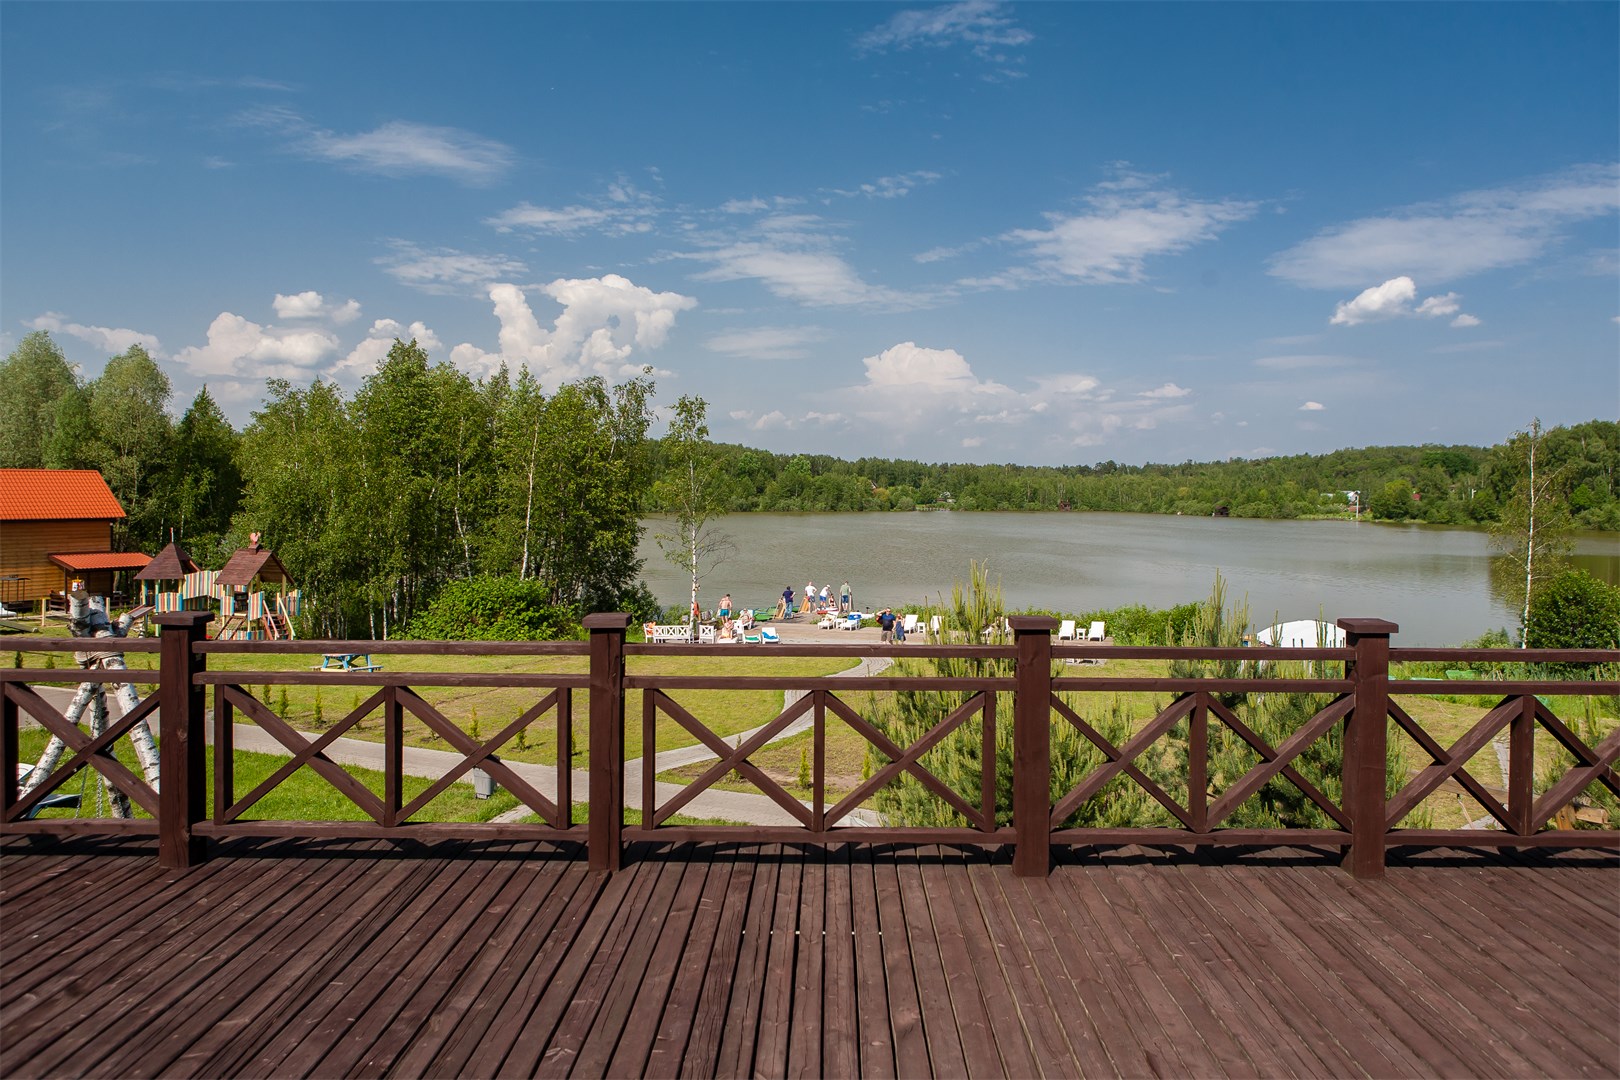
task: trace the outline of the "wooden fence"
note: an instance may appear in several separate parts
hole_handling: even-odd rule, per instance
[[[548,839],[584,842],[592,869],[618,870],[626,842],[644,840],[1012,844],[1014,874],[1048,874],[1053,845],[1154,845],[1337,846],[1358,878],[1382,875],[1390,846],[1595,847],[1620,851],[1620,831],[1547,829],[1550,818],[1595,782],[1619,796],[1620,728],[1590,747],[1538,697],[1620,695],[1620,682],[1559,680],[1391,680],[1391,662],[1620,664],[1617,651],[1391,649],[1395,625],[1379,619],[1343,619],[1345,648],[1218,649],[1054,644],[1055,619],[1014,615],[1010,644],[645,645],[627,642],[628,615],[587,615],[587,643],[209,641],[206,611],[158,614],[160,641],[122,640],[125,652],[157,651],[157,671],[0,669],[3,806],[0,834],[155,833],[163,866],[187,867],[208,857],[208,841],[240,835]],[[955,658],[999,662],[1008,673],[975,676],[762,677],[629,674],[626,656],[759,656],[764,647],[774,656]],[[577,657],[586,673],[209,670],[208,657],[225,653]],[[1013,699],[1011,807],[999,806],[993,770],[983,770],[976,801],[925,768],[924,754],[977,717],[984,761],[995,757],[998,694]],[[1311,661],[1308,678],[1074,677],[1054,661],[1138,659],[1209,661]],[[729,744],[679,703],[684,690],[804,690],[803,696],[738,746]],[[698,794],[735,771],[795,819],[791,826],[676,826],[667,821]],[[536,824],[414,822],[422,807],[475,768],[487,774],[537,815]],[[135,682],[157,687],[140,706],[94,738],[72,725],[30,683]],[[243,815],[303,765],[328,781],[368,816],[363,823],[253,820]],[[858,827],[841,824],[851,810],[904,772],[960,815],[958,828]],[[903,747],[848,703],[855,692],[963,691],[965,702]],[[537,700],[486,740],[471,736],[417,692],[426,687],[530,688]],[[359,686],[373,692],[312,741],[245,689],[272,685]],[[32,819],[38,803],[87,766],[101,773],[151,817],[126,820]],[[1058,696],[1064,692],[1145,692],[1172,694],[1171,704],[1118,747]],[[1180,827],[1065,828],[1076,810],[1122,776],[1141,786]],[[678,795],[659,804],[653,782],[657,717],[669,717],[714,752],[718,760]],[[1332,701],[1275,747],[1243,723],[1222,694],[1332,694]],[[1334,828],[1249,829],[1225,825],[1238,807],[1272,781],[1292,783]],[[813,719],[812,799],[801,803],[749,758],[806,714]],[[824,736],[829,715],[847,724],[888,761],[855,789],[828,806]],[[1443,746],[1404,710],[1397,699],[1438,693],[1497,697],[1500,701],[1451,747]],[[1447,780],[1461,786],[1501,828],[1494,830],[1413,830],[1398,827],[1407,814]],[[332,742],[379,709],[383,719],[384,791],[377,795],[325,755]],[[404,718],[409,713],[461,756],[457,765],[413,799],[404,799]],[[557,722],[555,797],[546,796],[500,759],[502,747],[548,715]],[[292,756],[269,777],[244,794],[235,792],[233,732],[238,715],[269,733]],[[19,781],[21,717],[26,714],[67,744],[69,759],[25,796]],[[1052,725],[1071,725],[1105,760],[1062,796],[1053,797]],[[133,725],[157,714],[162,782],[156,790],[105,751]],[[1174,798],[1137,763],[1155,742],[1184,723],[1187,742],[1186,801]],[[1336,804],[1295,767],[1302,753],[1343,724],[1342,799]],[[626,695],[641,691],[644,754],[639,825],[625,825]],[[1220,792],[1211,792],[1209,742],[1212,725],[1225,726],[1252,749],[1258,762]],[[587,824],[574,821],[571,771],[574,693],[587,691],[590,756]],[[1433,760],[1389,796],[1386,749],[1392,723]],[[1506,727],[1508,734],[1507,798],[1497,798],[1465,766]],[[1575,760],[1539,797],[1533,787],[1535,732],[1539,726]],[[216,746],[213,805],[208,807],[205,744],[210,725]],[[35,640],[19,651],[68,653],[83,642]]]

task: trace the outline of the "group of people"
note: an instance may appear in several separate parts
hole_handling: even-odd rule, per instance
[[[878,614],[877,619],[880,631],[880,640],[885,643],[891,642],[900,643],[905,642],[905,634],[904,619],[896,614],[889,608],[885,608]]]
[[[797,610],[829,612],[833,610],[833,600],[830,587],[824,584],[818,591],[812,580],[808,581],[803,591],[803,603]],[[784,588],[777,612],[779,618],[790,617],[795,611],[795,602],[797,594],[790,584]],[[846,580],[841,587],[837,601],[837,612],[842,614],[854,610],[850,584]]]

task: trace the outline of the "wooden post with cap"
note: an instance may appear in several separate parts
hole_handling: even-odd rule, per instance
[[[1347,633],[1346,644],[1356,653],[1347,674],[1354,684],[1355,705],[1346,719],[1342,772],[1343,803],[1351,821],[1351,843],[1342,862],[1355,878],[1379,878],[1385,874],[1386,816],[1388,692],[1390,637],[1399,630],[1395,623],[1375,618],[1342,618],[1336,624]]]
[[[181,611],[153,615],[153,621],[160,626],[159,741],[159,860],[161,867],[176,869],[193,866],[207,859],[206,840],[194,833],[194,826],[206,818],[206,689],[195,682],[195,676],[206,668],[206,656],[195,651],[194,645],[204,637],[212,612]]]
[[[589,687],[590,763],[588,843],[588,865],[590,870],[615,871],[621,868],[624,795],[624,647],[631,616],[625,613],[595,613],[586,616],[582,623],[589,632],[590,653]],[[558,767],[569,768],[569,762],[560,762]]]
[[[1052,634],[1059,624],[1055,618],[1044,616],[1013,616],[1007,619],[1013,631],[1016,651],[1015,672],[1013,786],[1013,823],[1016,836],[1013,869],[1014,876],[1045,877],[1051,872],[1051,809],[1050,714]]]

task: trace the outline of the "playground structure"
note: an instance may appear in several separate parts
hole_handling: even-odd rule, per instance
[[[73,582],[68,594],[69,627],[73,637],[99,640],[125,638],[131,625],[145,614],[147,609],[132,609],[115,622],[108,618],[104,597],[89,595],[80,581]],[[126,683],[81,683],[63,715],[69,725],[79,725],[87,707],[90,711],[89,730],[92,740],[102,735],[110,721],[106,692],[110,689],[124,716],[138,708],[141,700],[133,685]],[[157,747],[146,717],[133,724],[127,734],[144,775],[154,790],[159,788],[159,761]],[[67,746],[60,737],[52,736],[36,765],[23,777],[22,788],[24,795],[46,781],[58,767]],[[74,652],[75,661],[86,670],[128,670],[121,650],[101,649]],[[132,817],[128,796],[115,785],[110,777],[101,777],[109,815],[120,818]]]
[[[285,567],[272,552],[259,546],[259,533],[252,533],[249,547],[237,550],[219,572],[199,568],[175,543],[167,546],[137,578],[143,585],[143,597],[158,613],[219,608],[221,619],[215,638],[230,640],[289,640],[296,637],[295,620],[300,611],[301,597]],[[148,584],[160,585],[173,583],[173,589],[158,588],[148,602],[145,590]]]

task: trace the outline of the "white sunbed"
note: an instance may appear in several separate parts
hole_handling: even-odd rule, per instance
[[[907,613],[902,622],[902,627],[904,635],[909,637],[920,632],[920,628],[918,624],[918,616],[914,613]]]
[[[1101,620],[1091,622],[1087,635],[1086,640],[1096,642],[1106,641],[1105,623]]]
[[[1057,640],[1062,641],[1067,640],[1072,641],[1076,639],[1076,620],[1071,619],[1062,621],[1057,636]]]
[[[761,641],[764,643],[779,643],[781,639],[777,632],[773,628],[766,627],[761,630]]]

